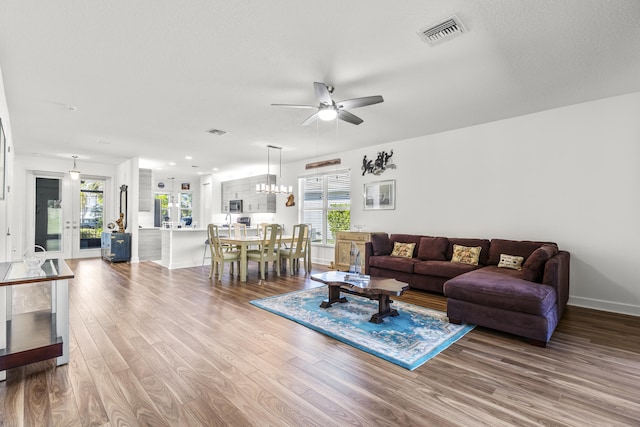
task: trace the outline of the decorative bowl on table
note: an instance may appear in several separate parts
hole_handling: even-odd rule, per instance
[[[37,245],[33,245],[32,247],[26,249],[23,254],[23,260],[26,265],[28,269],[39,269],[44,263],[46,259],[46,250],[41,246]]]

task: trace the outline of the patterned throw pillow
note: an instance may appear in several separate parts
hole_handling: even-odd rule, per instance
[[[412,258],[413,256],[413,252],[415,247],[415,243],[405,243],[395,242],[391,256],[397,257],[401,257]]]
[[[467,264],[472,265],[478,265],[480,253],[482,248],[480,246],[476,247],[467,247],[459,245],[453,244],[453,255],[451,261],[452,262]]]
[[[522,270],[522,263],[524,262],[524,258],[521,256],[517,256],[505,254],[500,254],[500,259],[498,265],[499,268],[507,268],[517,270],[519,271]]]

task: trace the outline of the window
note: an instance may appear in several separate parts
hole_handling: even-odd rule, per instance
[[[192,215],[193,211],[192,204],[192,192],[180,192],[178,195],[177,202],[174,198],[173,193],[155,193],[155,199],[160,200],[160,222],[166,222],[175,221],[171,216],[177,212],[178,222],[188,226],[192,224]]]
[[[343,171],[300,178],[299,185],[303,196],[300,211],[300,221],[311,225],[311,238],[312,242],[323,244],[335,244],[335,232],[350,229],[350,171]]]
[[[180,222],[187,226],[192,225],[192,193],[190,192],[188,193],[179,193],[179,216]]]

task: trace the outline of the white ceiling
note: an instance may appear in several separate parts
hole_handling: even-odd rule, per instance
[[[116,164],[132,157],[140,157],[144,166],[161,168],[168,173],[209,173],[214,167],[223,172],[249,165],[265,165],[267,143],[282,147],[283,163],[454,129],[640,90],[640,0],[405,0],[396,3],[378,0],[325,1],[113,0],[11,0],[2,2],[0,13],[0,66],[4,79],[16,153],[68,158]],[[335,100],[382,94],[384,103],[350,111],[365,120],[359,127],[342,122],[325,122],[305,127],[298,126],[313,111],[271,107],[271,103],[316,104],[312,83],[317,80],[335,86]],[[418,38],[417,30],[456,14],[468,30],[466,34],[432,48]],[[229,132],[222,137],[204,132],[214,127]],[[65,104],[79,107],[75,113],[66,109]]]

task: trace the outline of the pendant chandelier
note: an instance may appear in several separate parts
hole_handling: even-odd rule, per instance
[[[282,162],[281,161],[281,153],[282,147],[279,147],[271,145],[267,145],[268,151],[268,165],[266,183],[256,184],[256,193],[281,194],[288,194],[292,193],[292,186],[279,185],[269,183],[270,173],[270,150],[275,149],[279,150],[279,174],[281,179]]]

